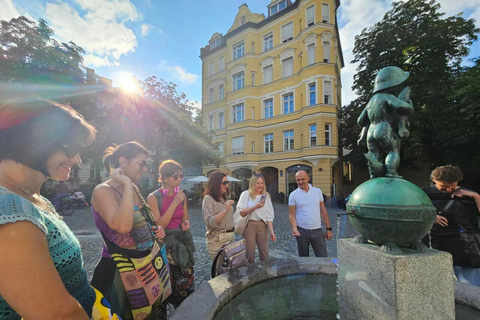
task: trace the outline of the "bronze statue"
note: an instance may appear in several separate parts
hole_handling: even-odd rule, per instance
[[[363,128],[358,141],[358,145],[367,145],[368,151],[365,155],[368,165],[371,178],[382,177],[400,177],[397,172],[400,161],[400,138],[409,136],[408,125],[408,115],[412,114],[414,110],[410,96],[410,88],[406,87],[399,93],[398,97],[394,94],[399,91],[399,87],[409,76],[409,72],[405,72],[401,69],[393,66],[388,66],[379,71],[375,79],[374,90],[374,95],[370,100],[358,119],[358,124]]]

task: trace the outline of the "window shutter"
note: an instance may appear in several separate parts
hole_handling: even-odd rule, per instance
[[[282,26],[282,42],[289,39],[289,38],[293,38],[293,24],[292,22],[284,26]]]
[[[232,138],[232,154],[240,154],[244,152],[244,137],[242,136],[240,137],[238,137]]]

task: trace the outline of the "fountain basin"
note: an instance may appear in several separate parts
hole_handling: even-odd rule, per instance
[[[243,292],[249,288],[270,280],[283,277],[290,277],[296,275],[318,275],[337,276],[336,259],[328,258],[289,258],[285,259],[271,259],[267,261],[254,263],[214,278],[201,286],[178,307],[169,319],[180,320],[197,320],[202,319],[215,320],[223,308]],[[480,287],[477,287],[456,282],[455,287],[456,319],[468,320],[473,319],[480,319]],[[276,310],[272,309],[272,319],[276,314]],[[336,292],[335,286],[330,289]]]

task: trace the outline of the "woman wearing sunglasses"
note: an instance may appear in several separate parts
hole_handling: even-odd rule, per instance
[[[188,215],[186,197],[183,191],[179,189],[179,185],[184,177],[182,165],[172,160],[167,160],[162,162],[159,168],[160,175],[159,180],[163,186],[149,195],[147,201],[152,210],[154,215],[157,220],[157,224],[162,226],[165,230],[166,235],[164,241],[166,246],[170,269],[170,276],[172,291],[169,297],[162,305],[161,319],[166,319],[167,315],[167,310],[166,306],[169,302],[176,308],[193,292],[195,287],[194,278],[194,267],[195,260],[193,254],[195,248],[192,235],[190,231],[190,224]]]
[[[268,248],[268,233],[270,233],[270,241],[276,241],[276,238],[273,227],[274,211],[270,196],[266,190],[265,180],[262,174],[254,174],[251,178],[249,184],[249,190],[242,192],[237,207],[237,212],[240,211],[240,215],[244,217],[249,215],[249,221],[242,235],[246,242],[246,249],[249,262],[253,263],[255,259],[255,244],[259,252],[260,261],[266,261],[269,257]]]
[[[137,142],[133,141],[107,148],[103,159],[106,170],[111,172],[111,178],[95,188],[92,197],[92,210],[97,228],[101,231],[105,240],[123,249],[142,251],[148,250],[152,248],[154,241],[146,215],[150,209],[144,206],[144,202],[138,188],[134,183],[140,180],[147,169],[148,150]],[[104,245],[100,260],[95,268],[91,284],[102,293],[112,306],[112,310],[118,314],[123,319],[132,319],[132,312],[129,305],[124,287],[115,264],[106,246]],[[153,306],[152,313],[145,319],[156,319],[156,314],[160,304],[159,299]],[[158,226],[154,233],[155,237],[162,239],[165,235],[162,227]]]
[[[222,247],[234,240],[233,208],[234,200],[227,200],[228,181],[227,176],[223,171],[216,171],[211,174],[207,183],[207,188],[204,194],[204,198],[202,206],[203,215],[207,230],[206,235],[207,248],[211,258],[213,261]]]
[[[48,200],[40,195],[40,188],[47,179],[62,181],[69,179],[72,166],[81,163],[80,154],[83,146],[94,140],[96,130],[75,111],[67,106],[44,100],[31,98],[25,98],[11,101],[0,106],[0,302],[0,319],[90,319],[95,298],[95,293],[88,283],[79,242]]]

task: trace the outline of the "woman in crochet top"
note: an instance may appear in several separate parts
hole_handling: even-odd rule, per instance
[[[29,319],[90,319],[96,294],[87,281],[79,242],[48,200],[39,194],[41,186],[48,178],[59,181],[68,180],[73,165],[81,163],[80,154],[84,146],[94,140],[96,130],[70,107],[41,99],[23,98],[8,102],[0,106],[0,283],[0,319],[6,320]]]

